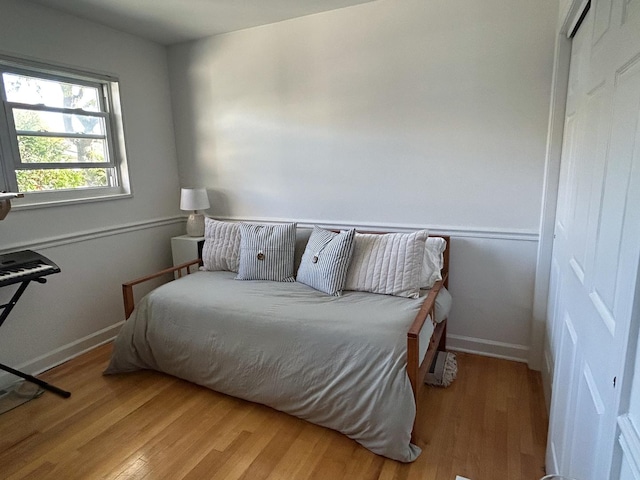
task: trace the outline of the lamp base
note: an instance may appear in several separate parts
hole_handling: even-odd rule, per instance
[[[204,223],[204,215],[202,214],[193,213],[188,216],[186,227],[187,235],[194,237],[200,237],[204,236],[204,232],[205,228]]]

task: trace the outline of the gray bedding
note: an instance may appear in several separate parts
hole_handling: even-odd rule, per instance
[[[162,371],[230,395],[261,403],[320,425],[340,431],[375,453],[404,462],[414,461],[421,449],[409,442],[415,414],[414,398],[406,370],[406,333],[423,300],[346,291],[342,297],[328,296],[299,283],[234,280],[235,274],[227,272],[198,272],[159,287],[142,300],[117,337],[111,361],[105,373],[110,374],[145,369]]]

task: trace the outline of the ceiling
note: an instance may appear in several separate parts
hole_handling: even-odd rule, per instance
[[[257,26],[368,2],[373,0],[32,0],[33,2],[53,8],[145,38],[166,45]]]

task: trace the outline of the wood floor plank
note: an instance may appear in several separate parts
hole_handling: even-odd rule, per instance
[[[308,474],[312,472],[319,461],[330,444],[330,439],[334,433],[326,429],[319,430],[313,425],[309,424],[305,424],[298,437],[289,445],[286,453],[267,478],[267,480],[283,480],[308,478]]]
[[[240,480],[262,480],[266,479],[287,452],[290,445],[297,439],[304,427],[302,423],[286,415],[282,415],[278,414],[278,431],[262,450],[255,459],[243,473]]]
[[[243,448],[252,433],[246,432],[239,432],[238,436],[228,446],[224,451],[219,451],[214,449],[210,450],[206,456],[190,471],[183,477],[186,480],[200,480],[210,478],[213,472],[218,472],[228,462],[230,458]]]
[[[309,423],[263,406],[224,395],[157,372],[145,371],[113,376],[101,375],[110,358],[111,346],[105,344],[41,376],[46,380],[72,391],[72,397],[66,401],[49,393],[0,416],[0,478],[10,480],[33,478],[44,479],[107,479],[128,480],[189,479],[313,480],[329,478],[357,480],[452,480],[457,474],[475,480],[506,478],[513,480],[536,480],[543,475],[547,422],[540,374],[527,369],[527,365],[491,358],[458,353],[459,376],[449,388],[425,387],[420,400],[430,413],[420,420],[426,424],[416,442],[424,450],[414,463],[404,464],[375,455],[341,434]]]
[[[197,442],[209,425],[200,413],[205,410],[218,407],[217,402],[205,396],[194,396],[192,400],[187,399],[181,407],[183,412],[158,435],[149,435],[146,442],[131,454],[126,459],[123,463],[118,457],[115,462],[111,462],[111,467],[106,463],[98,467],[96,473],[112,470],[111,478],[117,471],[123,471],[123,466],[131,465],[139,459],[143,459],[146,465],[146,475],[152,474],[154,479],[169,478],[180,478],[193,468],[197,462]],[[188,435],[184,435],[185,430],[191,433]]]
[[[92,403],[78,406],[72,402],[67,403],[69,410],[62,415],[63,420],[53,421],[51,425],[44,425],[40,430],[25,439],[20,439],[19,430],[7,430],[6,441],[9,445],[0,453],[0,463],[8,473],[14,468],[27,465],[34,462],[44,462],[48,456],[57,462],[75,450],[77,446],[85,444],[99,434],[110,428],[118,421],[126,417],[133,411],[175,383],[175,379],[158,384],[158,374],[154,378],[149,378],[130,386],[129,401],[112,403],[107,396],[101,395],[94,398]],[[3,415],[0,419],[15,413],[23,418],[33,415],[30,406],[44,407],[47,403],[57,406],[62,399],[50,394],[31,402]]]

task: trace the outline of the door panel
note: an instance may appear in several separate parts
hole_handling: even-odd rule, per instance
[[[575,135],[577,118],[574,114],[567,117],[565,122],[563,148],[563,156],[567,161],[563,161],[561,165],[559,183],[560,191],[564,192],[563,196],[558,198],[556,234],[566,236],[566,230],[571,218],[571,211],[569,206],[572,193],[570,189],[572,185],[572,181],[575,175],[575,169],[571,162],[574,157],[573,152],[576,142]]]
[[[570,470],[575,477],[582,479],[592,478],[593,473],[598,470],[598,452],[601,447],[600,443],[603,439],[600,434],[605,408],[594,379],[588,364],[586,364],[579,379],[576,409],[576,417],[580,419],[575,426],[571,450],[579,455],[572,455]]]
[[[554,380],[553,403],[549,423],[549,443],[552,460],[547,456],[547,465],[551,461],[562,470],[568,469],[570,458],[567,453],[570,448],[569,437],[572,433],[570,429],[572,425],[565,425],[563,420],[570,415],[570,407],[574,402],[573,394],[575,382],[572,378],[576,371],[575,365],[578,347],[578,338],[569,315],[565,312],[564,317],[559,323],[561,327],[558,354],[556,360]]]
[[[595,45],[602,39],[609,27],[611,16],[612,1],[608,0],[609,1],[600,1],[595,4],[595,25],[592,44]]]
[[[624,2],[623,11],[623,24],[625,24],[629,18],[633,18],[635,16],[640,16],[640,0],[628,0]]]
[[[625,266],[620,264],[625,211],[629,208],[639,208],[629,203],[631,173],[634,149],[638,146],[637,130],[640,105],[640,56],[616,74],[616,86],[613,101],[611,136],[603,185],[602,204],[601,211],[608,213],[598,219],[598,234],[595,247],[594,279],[590,297],[610,331],[614,334],[616,318],[621,313],[616,310],[616,304],[620,304],[620,298],[616,302],[619,282],[627,276],[624,274]],[[626,303],[623,297],[622,303]]]

